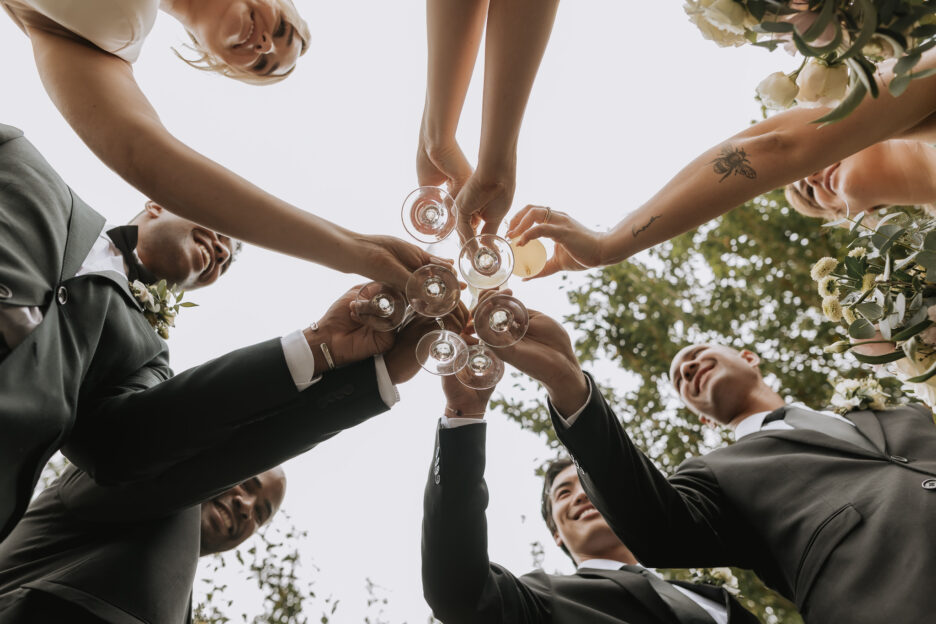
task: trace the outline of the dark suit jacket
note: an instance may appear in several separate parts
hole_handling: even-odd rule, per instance
[[[85,473],[72,466],[31,504],[23,519],[0,546],[0,624],[17,621],[4,619],[7,613],[28,614],[52,601],[64,601],[82,608],[111,624],[181,624],[190,613],[190,595],[199,553],[199,509],[193,506],[244,480],[306,450],[341,431],[387,409],[379,395],[373,359],[331,371],[286,406],[235,429],[210,448],[178,462],[153,478],[127,485],[106,487],[98,485]]]
[[[881,450],[874,453],[811,430],[763,431],[746,436],[734,444],[684,462],[669,480],[635,447],[598,390],[593,390],[590,401],[573,426],[566,428],[551,407],[556,433],[572,454],[590,499],[641,561],[657,567],[704,567],[728,565],[752,569],[769,585],[796,603],[807,622],[832,623],[930,622],[936,612],[936,596],[930,581],[936,574],[936,433],[930,411],[916,404],[882,412],[858,411],[846,415]]]
[[[677,624],[681,621],[663,601],[645,578],[633,572],[581,569],[573,575],[550,575],[538,570],[518,578],[502,567],[488,561],[485,510],[489,498],[483,476],[485,460],[485,425],[469,425],[452,429],[438,428],[436,450],[425,493],[422,548],[422,570],[424,595],[436,617],[446,624],[474,623],[481,624]],[[757,619],[734,601],[724,590],[708,586],[682,584],[686,587],[727,606],[730,624],[757,624]]]
[[[0,125],[0,303],[43,307],[44,321],[0,363],[0,541],[10,531],[25,509],[44,463],[57,448],[101,484],[115,485],[159,479],[184,484],[189,461],[201,461],[221,448],[235,447],[251,457],[215,480],[217,492],[310,447],[308,441],[282,430],[267,441],[280,453],[252,455],[250,438],[243,436],[281,412],[303,412],[307,418],[340,403],[346,419],[333,432],[385,409],[373,379],[339,374],[301,394],[296,390],[277,339],[236,351],[170,379],[167,346],[147,323],[123,278],[112,272],[73,277],[102,229],[105,220],[76,197],[17,128]]]

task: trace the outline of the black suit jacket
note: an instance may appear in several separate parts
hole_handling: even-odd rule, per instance
[[[424,595],[436,617],[446,624],[474,623],[481,624],[677,624],[681,621],[663,601],[645,578],[633,572],[619,570],[611,571],[582,568],[572,575],[553,575],[537,571],[518,577],[488,560],[485,510],[488,499],[484,476],[486,425],[476,424],[450,429],[438,428],[436,450],[425,493],[422,550],[422,567]],[[756,624],[757,619],[730,598],[724,590],[707,586],[682,584],[686,587],[727,606],[730,624]]]
[[[104,219],[79,200],[18,129],[0,125],[0,303],[42,307],[44,321],[0,363],[0,541],[10,531],[26,508],[43,465],[57,448],[101,484],[116,485],[160,479],[184,485],[190,465],[218,455],[218,449],[238,449],[247,456],[238,466],[211,473],[218,492],[309,447],[308,441],[284,429],[271,436],[264,424],[277,414],[303,412],[308,419],[341,403],[346,409],[339,427],[385,410],[373,380],[339,373],[299,394],[289,374],[278,338],[233,352],[171,378],[167,347],[145,320],[123,277],[111,271],[74,277],[104,225]],[[249,433],[281,452],[253,454]]]
[[[99,486],[89,475],[72,466],[31,504],[22,520],[0,547],[0,624],[13,623],[52,602],[63,601],[94,614],[100,620],[114,624],[182,624],[190,614],[190,597],[199,551],[199,503],[244,480],[310,448],[320,442],[386,409],[379,393],[373,359],[331,371],[286,406],[231,431],[207,450],[179,461],[155,477],[122,486]]]
[[[763,431],[746,436],[734,444],[686,461],[667,479],[631,442],[618,420],[593,384],[592,398],[573,426],[567,428],[551,408],[556,433],[572,454],[590,499],[640,560],[657,567],[706,567],[728,565],[752,569],[769,585],[796,603],[807,622],[832,623],[927,622],[936,614],[936,595],[929,580],[936,574],[936,433],[930,411],[917,404],[880,412],[858,411],[846,415],[880,450],[871,452],[811,430]],[[636,505],[642,513],[631,513]]]

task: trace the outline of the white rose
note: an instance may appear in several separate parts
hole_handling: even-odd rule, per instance
[[[776,72],[769,75],[758,85],[756,90],[760,99],[766,107],[775,110],[780,110],[788,108],[793,104],[799,90],[795,82],[783,72]]]
[[[713,41],[721,47],[740,46],[748,42],[745,36],[746,29],[754,26],[756,22],[747,11],[744,6],[733,0],[688,0],[683,8],[691,20],[700,30],[704,38]]]
[[[905,379],[919,375],[926,371],[932,364],[935,359],[931,356],[920,361],[914,362],[908,358],[904,358],[893,363],[898,372],[898,378]],[[909,383],[905,384],[918,398],[931,408],[936,407],[936,377],[932,377],[924,383]]]
[[[799,92],[796,98],[797,103],[806,108],[825,107],[835,107],[845,97],[849,80],[849,72],[846,65],[828,66],[823,62],[816,59],[810,59],[799,75],[796,82]]]

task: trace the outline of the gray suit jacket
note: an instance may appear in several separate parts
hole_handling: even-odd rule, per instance
[[[207,465],[216,493],[311,447],[314,443],[387,408],[379,397],[372,361],[345,372],[334,371],[302,394],[295,389],[278,338],[233,352],[171,378],[166,345],[147,323],[124,280],[111,273],[74,276],[104,225],[104,219],[76,197],[17,128],[0,125],[0,303],[43,307],[44,321],[0,363],[0,540],[10,532],[26,507],[43,465],[57,448],[101,485],[112,485],[156,481],[188,488],[191,465]],[[314,440],[292,434],[284,416],[295,413],[324,415]],[[204,459],[218,456],[219,448],[244,454],[241,463],[215,470]],[[189,505],[212,492],[192,490]],[[338,418],[331,409],[339,405],[344,411]],[[258,444],[261,439],[270,445],[270,453]]]
[[[439,428],[434,459],[425,491],[422,550],[423,592],[436,617],[446,624],[675,624],[688,621],[669,607],[644,577],[631,571],[617,570],[580,569],[574,575],[555,575],[537,571],[517,577],[506,569],[488,561],[485,510],[488,498],[484,478],[486,426],[469,425],[452,429]],[[726,606],[730,624],[756,624],[758,619],[744,609],[722,589],[709,586],[681,583],[685,587]]]
[[[728,565],[753,569],[766,583],[796,603],[807,622],[866,624],[930,621],[936,611],[936,597],[929,582],[936,574],[936,430],[930,410],[916,404],[882,412],[858,411],[846,415],[880,449],[875,453],[811,430],[763,431],[749,435],[732,445],[684,462],[668,479],[635,447],[599,392],[593,391],[591,400],[573,426],[566,428],[552,410],[555,431],[573,456],[590,499],[641,561],[656,567],[707,567]]]

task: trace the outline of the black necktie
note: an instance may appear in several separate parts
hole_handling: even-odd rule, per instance
[[[135,280],[139,280],[147,284],[155,284],[158,280],[139,260],[134,252],[138,239],[138,226],[126,225],[116,227],[106,232],[121,253],[128,268],[128,279],[131,283]]]
[[[796,429],[806,429],[813,430],[854,445],[876,454],[881,454],[879,450],[855,427],[830,416],[792,406],[788,406],[774,411],[764,418],[763,425],[777,421],[782,420]]]
[[[715,624],[715,619],[697,603],[681,592],[668,582],[663,580],[647,569],[640,566],[624,565],[619,569],[637,573],[644,577],[661,598],[674,613],[681,624]]]

